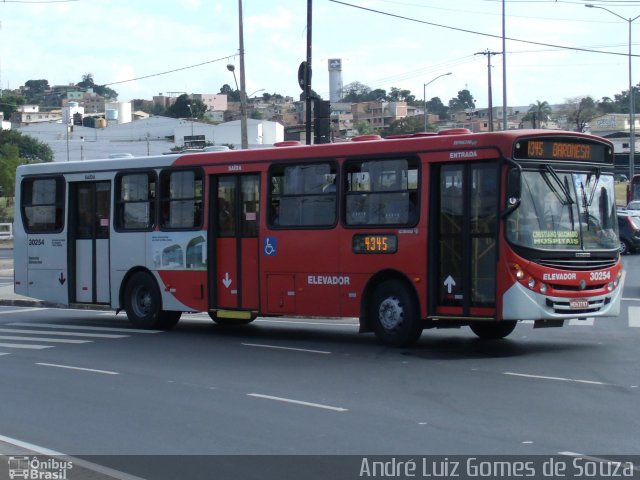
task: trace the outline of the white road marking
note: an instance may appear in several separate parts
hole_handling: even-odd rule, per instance
[[[582,320],[577,318],[571,319],[570,318],[569,325],[589,326],[593,326],[594,324],[594,317],[589,317],[587,318]]]
[[[628,316],[629,326],[632,327],[640,327],[640,307],[637,307],[632,306],[628,307]]]
[[[47,346],[43,345],[23,344],[0,343],[0,347],[5,348],[29,349],[38,350],[52,348],[54,347],[49,345]]]
[[[604,386],[605,385],[611,385],[611,384],[595,381],[575,379],[560,377],[545,376],[528,374],[524,374],[512,372],[503,372],[504,375],[517,376],[521,377],[539,379],[570,382]]]
[[[63,365],[46,363],[36,363],[36,365],[52,367],[67,369],[90,372],[106,374],[111,375],[119,375],[119,372],[110,371],[94,369],[79,367]]]
[[[273,400],[282,402],[295,404],[305,406],[330,410],[340,412],[345,412],[349,410],[345,408],[331,406],[320,404],[308,402],[285,398],[266,395],[254,393],[246,394],[252,397]]]
[[[113,339],[122,338],[127,338],[127,335],[104,334],[94,333],[68,332],[58,332],[46,330],[17,329],[0,328],[0,332],[8,333],[37,334],[71,337],[79,337],[102,338],[109,338]]]
[[[293,351],[310,353],[325,354],[332,354],[328,351],[323,351],[307,349],[296,348],[271,345],[259,344],[246,343],[242,343],[242,345],[252,347],[275,349],[288,350]]]
[[[8,340],[31,341],[38,341],[52,343],[59,343],[78,344],[91,343],[91,340],[85,340],[63,339],[59,339],[40,337],[35,337],[13,336],[0,336],[0,340]]]
[[[53,324],[45,323],[23,322],[14,322],[7,325],[16,326],[27,326],[40,328],[51,328],[75,330],[102,331],[124,332],[131,333],[162,333],[162,330],[149,330],[128,328],[106,327],[102,327],[78,325]]]
[[[11,353],[7,352],[0,352],[0,356],[8,355]]]

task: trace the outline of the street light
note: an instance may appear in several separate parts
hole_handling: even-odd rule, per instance
[[[632,80],[632,22],[639,18],[640,18],[640,15],[633,18],[625,18],[607,8],[590,4],[584,5],[589,8],[595,8],[604,10],[621,19],[628,22],[628,73],[629,77],[628,81],[629,87],[629,122],[630,126],[629,159],[629,176],[630,180],[634,176],[635,170],[634,160],[635,148],[635,111],[634,96]]]
[[[187,106],[190,112],[191,120],[191,140],[193,143],[194,129],[194,118],[191,104],[187,104]]]
[[[432,83],[436,80],[444,76],[447,76],[452,74],[452,72],[447,72],[449,73],[442,74],[434,78],[428,82],[423,84],[423,88],[424,108],[424,131],[427,131],[427,109],[426,90],[426,86],[427,86]]]
[[[241,149],[248,149],[247,117],[246,106],[246,96],[243,85],[241,89],[238,85],[237,79],[235,73],[235,66],[232,64],[228,64],[227,69],[233,74],[236,87],[239,92],[240,96],[241,124]]]

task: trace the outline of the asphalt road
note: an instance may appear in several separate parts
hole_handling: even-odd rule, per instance
[[[204,315],[187,315],[172,332],[147,332],[131,329],[122,313],[0,307],[0,435],[71,455],[448,455],[565,455],[570,452],[601,457],[640,454],[640,348],[640,255],[624,257],[627,274],[622,313],[618,318],[568,322],[564,328],[533,329],[531,324],[521,323],[507,340],[479,341],[469,329],[425,331],[417,346],[403,350],[382,346],[370,335],[359,335],[354,321],[261,319],[248,326],[234,329],[218,327]]]

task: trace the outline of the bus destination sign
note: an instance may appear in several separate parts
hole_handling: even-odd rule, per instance
[[[612,163],[613,159],[612,151],[604,145],[598,143],[586,142],[567,141],[562,139],[529,139],[516,142],[514,153],[514,157],[521,159],[532,159],[561,160],[602,163]]]
[[[353,236],[352,245],[353,253],[360,254],[391,254],[397,252],[397,237],[393,234],[357,234]]]

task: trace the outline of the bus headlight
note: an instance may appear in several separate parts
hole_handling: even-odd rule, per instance
[[[536,284],[536,283],[535,279],[531,278],[529,278],[528,283],[528,287],[533,290],[535,288]]]
[[[539,288],[540,292],[540,293],[545,294],[547,290],[547,288],[546,284],[542,283],[541,283]]]
[[[609,291],[614,291],[612,290],[616,287],[615,286],[614,282],[609,282],[607,286],[607,287]]]
[[[525,277],[525,273],[518,264],[512,264],[512,267],[515,271],[515,276],[517,280],[522,281]]]

